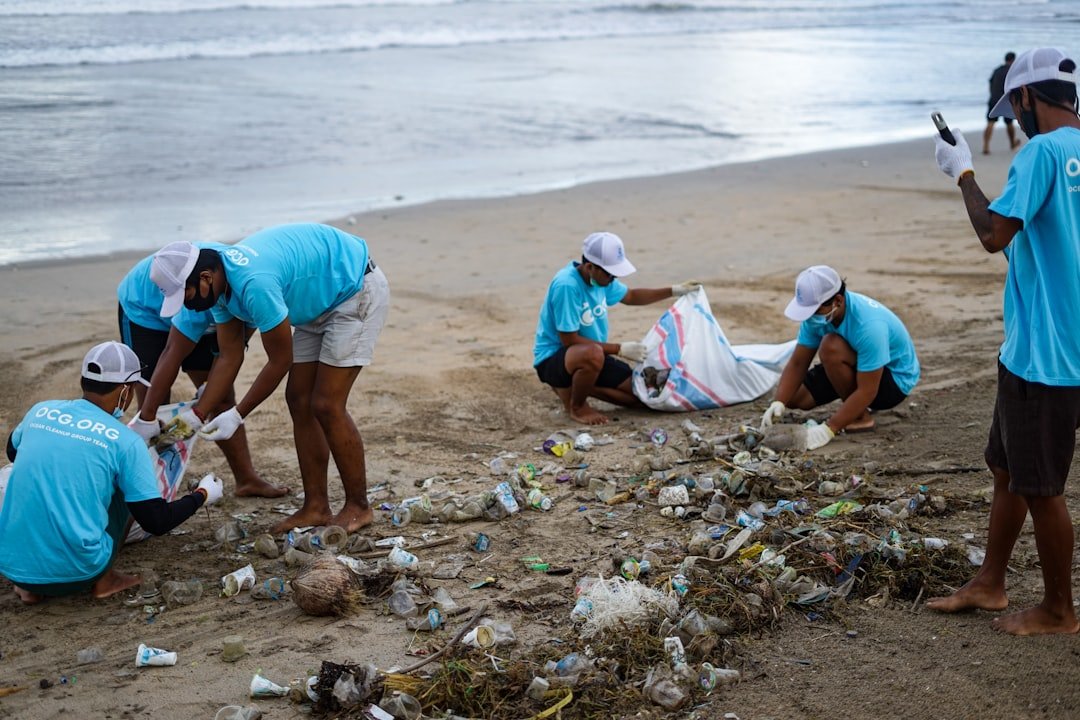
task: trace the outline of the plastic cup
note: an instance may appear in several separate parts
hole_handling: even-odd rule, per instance
[[[489,648],[494,646],[495,642],[495,631],[490,625],[478,625],[469,631],[462,639],[462,643],[468,646],[478,648]]]
[[[231,663],[237,661],[247,653],[240,635],[230,635],[223,638],[223,648],[221,656],[222,661]]]
[[[256,580],[255,571],[251,564],[226,575],[221,578],[222,592],[223,595],[229,597],[237,595],[240,591],[254,587]]]
[[[149,647],[144,644],[140,644],[137,650],[136,659],[136,667],[163,666],[172,666],[176,664],[177,660],[177,653],[155,648]]]

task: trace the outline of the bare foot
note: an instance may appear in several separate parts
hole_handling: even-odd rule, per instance
[[[277,486],[263,480],[257,476],[253,477],[255,478],[242,481],[238,479],[234,490],[235,497],[251,497],[278,498],[290,493],[292,489],[286,486]]]
[[[977,609],[992,611],[1004,610],[1008,605],[1008,599],[1004,590],[989,588],[972,580],[966,584],[953,594],[946,597],[937,597],[929,599],[926,604],[927,608],[938,612],[951,613]]]
[[[274,535],[281,534],[298,527],[333,525],[333,517],[328,508],[324,510],[313,510],[303,507],[277,524],[269,531]]]
[[[122,591],[136,586],[140,584],[141,580],[139,576],[120,573],[113,569],[111,569],[91,586],[91,593],[94,598],[101,599],[105,598]]]
[[[1014,149],[1018,147],[1021,143],[1019,140],[1013,140],[1011,144],[1011,149]]]
[[[856,433],[873,431],[875,428],[875,422],[872,416],[868,412],[864,412],[859,418],[845,426],[844,433]]]
[[[588,425],[601,425],[609,423],[609,418],[597,411],[587,404],[577,408],[570,408],[570,417],[577,422]]]
[[[1070,634],[1077,633],[1080,629],[1080,625],[1070,607],[1066,616],[1061,616],[1046,609],[1041,605],[993,619],[991,624],[994,629],[1009,634],[1020,636],[1025,636],[1049,634]]]
[[[373,511],[370,506],[362,508],[355,504],[347,502],[342,509],[333,519],[330,524],[337,525],[343,528],[350,533],[354,532],[372,523],[374,518]]]
[[[988,149],[984,149],[982,152],[983,155],[989,155],[991,154],[989,150]]]
[[[43,601],[45,597],[26,590],[16,585],[14,588],[16,594],[25,605],[33,605]]]

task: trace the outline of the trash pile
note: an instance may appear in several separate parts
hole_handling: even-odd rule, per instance
[[[981,559],[981,550],[965,540],[951,542],[927,533],[922,521],[983,499],[945,497],[923,484],[881,485],[872,475],[825,470],[805,455],[805,426],[778,425],[765,432],[743,424],[716,436],[686,418],[678,426],[638,429],[617,438],[567,430],[552,433],[527,457],[504,451],[484,463],[466,492],[454,490],[461,478],[430,477],[416,483],[420,494],[378,505],[391,532],[414,531],[421,536],[371,538],[331,526],[290,531],[280,540],[269,535],[248,536],[240,520],[220,527],[216,540],[240,558],[252,552],[283,567],[282,574],[260,580],[250,563],[222,577],[220,594],[228,598],[246,592],[259,599],[291,598],[304,614],[340,616],[375,610],[398,620],[403,632],[428,638],[426,658],[410,668],[382,668],[323,661],[319,675],[281,685],[258,675],[252,681],[251,697],[288,697],[318,713],[403,718],[454,715],[460,717],[602,717],[637,712],[648,702],[667,712],[686,708],[739,681],[743,667],[739,637],[776,627],[787,609],[814,621],[829,614],[834,603],[857,597],[876,605],[892,601],[915,602],[964,582]],[[505,574],[524,571],[573,576],[553,637],[528,649],[518,647],[513,626],[484,603],[463,623],[471,607],[431,580],[450,579],[492,557]],[[546,561],[535,552],[519,558],[507,558],[502,531],[529,532],[525,517],[540,521],[555,514],[565,522],[581,517],[583,535],[608,532],[615,550],[591,570]],[[174,581],[160,586],[167,605],[198,601],[204,588]],[[500,523],[456,537],[443,526],[470,521]],[[437,560],[425,551],[450,543],[466,550]],[[476,591],[498,582],[488,576],[466,586]],[[165,662],[148,655],[146,666]]]

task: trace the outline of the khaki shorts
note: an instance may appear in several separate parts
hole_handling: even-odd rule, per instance
[[[310,323],[296,326],[293,335],[293,363],[317,362],[336,367],[364,367],[371,364],[377,339],[387,319],[390,297],[388,281],[380,268],[376,267],[365,275],[362,289],[344,302],[323,314]]]

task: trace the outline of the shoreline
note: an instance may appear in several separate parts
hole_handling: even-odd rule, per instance
[[[466,209],[470,207],[524,198],[538,198],[576,190],[620,185],[684,180],[692,182],[695,176],[713,174],[728,169],[738,173],[740,168],[781,163],[789,160],[808,161],[833,155],[862,152],[875,148],[887,149],[917,144],[920,139],[903,139],[880,143],[874,142],[783,154],[768,154],[758,158],[742,159],[692,169],[622,177],[557,184],[539,189],[501,194],[438,198],[371,207],[367,209],[346,211],[327,218],[311,218],[294,222],[318,222],[335,225],[349,232],[349,227],[362,225],[362,219],[387,213],[420,212],[429,207],[456,206]],[[103,253],[92,253],[0,263],[0,273],[21,270],[72,266],[115,261],[138,261],[158,249],[160,244],[141,250],[126,249]],[[229,245],[238,242],[247,235],[227,239],[197,238],[193,240],[211,240]],[[926,142],[933,143],[928,132]],[[260,226],[253,232],[268,226]]]

